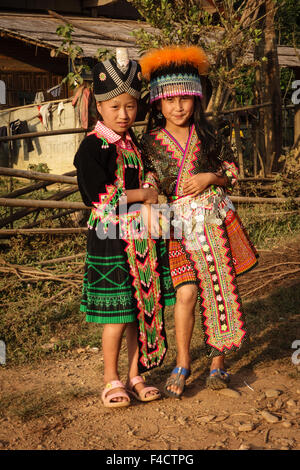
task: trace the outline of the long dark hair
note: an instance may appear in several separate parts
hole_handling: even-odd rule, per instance
[[[194,110],[193,115],[191,118],[191,124],[195,124],[195,129],[199,139],[201,142],[202,152],[203,152],[211,165],[216,165],[218,161],[217,157],[218,155],[216,151],[216,133],[215,129],[208,121],[205,116],[202,104],[200,97],[196,96],[194,98]],[[154,129],[164,128],[166,124],[166,120],[157,106],[157,102],[153,102],[151,106],[149,117],[147,125],[147,133]]]

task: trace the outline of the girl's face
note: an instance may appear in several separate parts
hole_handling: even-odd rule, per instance
[[[189,125],[190,119],[192,117],[194,109],[194,97],[189,95],[179,95],[181,96],[168,97],[161,99],[159,105],[158,103],[158,108],[162,113],[166,120],[166,123],[172,124],[176,126],[183,127]]]
[[[109,99],[111,100],[101,102],[97,102],[97,107],[98,111],[101,115],[103,120],[103,124],[107,127],[113,130],[116,134],[122,135],[130,128],[135,121],[136,116],[137,112],[137,100],[133,97],[127,93],[123,93],[115,98]]]

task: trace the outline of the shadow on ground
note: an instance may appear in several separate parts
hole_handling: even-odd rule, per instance
[[[269,364],[272,368],[272,361],[277,360],[291,359],[293,353],[292,344],[295,340],[300,339],[299,307],[300,303],[300,282],[295,282],[287,287],[282,287],[273,290],[263,297],[244,303],[247,337],[240,350],[229,354],[226,358],[227,368],[238,377],[233,379],[232,384],[233,388],[243,381],[243,376],[247,374],[247,382],[250,386],[255,379],[254,367],[259,365],[264,366]],[[203,388],[209,371],[210,361],[206,354],[199,316],[199,308],[196,312],[196,322],[191,346],[192,366],[192,377],[189,381],[190,387]],[[169,349],[163,367],[151,372],[151,380],[156,383],[161,383],[165,381],[176,364],[176,351],[173,316],[173,309],[168,309],[166,316],[166,327]]]

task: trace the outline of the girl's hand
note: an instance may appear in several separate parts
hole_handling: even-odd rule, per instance
[[[203,192],[207,187],[214,183],[215,177],[216,176],[212,173],[199,173],[197,174],[192,176],[185,184],[183,189],[183,193],[186,197],[186,195],[196,196]]]
[[[144,188],[142,189],[143,193],[143,200],[144,204],[157,204],[158,202],[158,192],[155,190],[151,188]]]
[[[141,215],[143,219],[144,223],[147,228],[148,232],[148,236],[150,236],[150,238],[155,238],[159,236],[160,236],[161,229],[160,231],[159,215],[159,211],[158,211],[149,204],[148,203],[144,203],[141,208]]]

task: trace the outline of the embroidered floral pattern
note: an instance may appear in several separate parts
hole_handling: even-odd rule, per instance
[[[160,187],[173,203],[174,218],[172,222],[174,229],[174,240],[170,240],[169,249],[170,264],[173,281],[176,288],[186,283],[198,284],[198,293],[208,355],[218,355],[239,348],[245,335],[244,325],[241,318],[242,310],[236,283],[236,275],[233,263],[230,244],[227,235],[227,217],[235,210],[226,193],[231,191],[237,179],[237,170],[227,146],[220,141],[219,164],[212,168],[208,168],[208,162],[204,154],[194,128],[192,128],[188,143],[184,151],[174,138],[163,129],[152,130],[143,140],[146,168],[156,174]],[[184,184],[191,175],[207,171],[220,172],[227,180],[227,187],[211,186],[195,198],[183,195]],[[256,263],[255,256],[247,251],[247,268]],[[233,234],[237,227],[233,221],[231,226]],[[177,236],[182,229],[183,238]],[[233,258],[238,258],[238,250]]]
[[[159,184],[155,175],[153,172],[147,172],[143,186],[144,188],[151,187],[157,191],[159,192]]]

